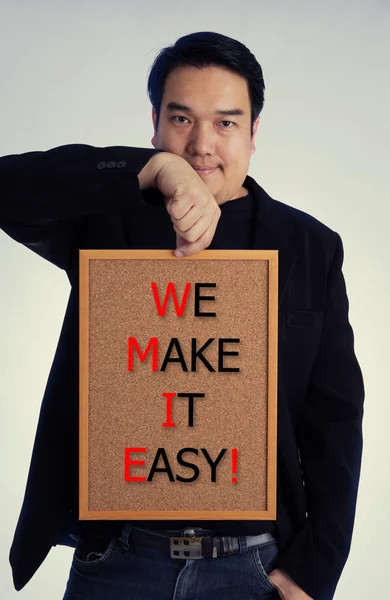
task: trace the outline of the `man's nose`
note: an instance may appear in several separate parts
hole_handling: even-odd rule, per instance
[[[189,141],[189,152],[198,156],[211,155],[215,154],[215,141],[213,129],[206,124],[202,125],[198,125],[192,129]]]

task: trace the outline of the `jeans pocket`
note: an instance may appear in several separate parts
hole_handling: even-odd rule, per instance
[[[105,550],[94,551],[91,547],[87,548],[80,536],[73,555],[73,562],[75,566],[80,566],[89,568],[91,567],[104,565],[108,563],[114,556],[118,547],[116,541],[116,537],[114,534]]]
[[[249,551],[250,558],[253,569],[256,575],[264,585],[267,590],[274,591],[277,589],[270,579],[268,575],[273,569],[273,567],[278,555],[278,547],[276,541],[264,545],[252,548]]]

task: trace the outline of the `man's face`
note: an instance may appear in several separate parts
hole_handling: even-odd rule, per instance
[[[194,168],[210,167],[212,169],[197,172],[216,199],[219,204],[246,195],[247,191],[242,186],[249,168],[250,158],[255,150],[254,140],[260,118],[255,121],[253,136],[251,134],[251,109],[247,83],[245,79],[234,73],[218,66],[210,66],[200,69],[190,66],[181,66],[173,70],[167,77],[162,100],[159,123],[156,132],[156,114],[153,108],[152,115],[154,126],[153,146],[181,156]]]

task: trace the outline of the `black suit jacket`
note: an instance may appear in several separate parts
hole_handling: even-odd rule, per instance
[[[318,600],[331,600],[349,551],[354,519],[362,450],[363,383],[360,369],[354,353],[353,333],[348,318],[348,302],[342,270],[343,248],[339,235],[309,215],[272,199],[249,175],[243,184],[253,195],[256,205],[256,228],[253,248],[279,250],[278,464],[278,503],[277,522],[280,550],[279,565],[311,596]],[[24,500],[10,553],[15,589],[22,589],[42,563],[52,546],[57,544],[67,518],[78,513],[78,276],[79,249],[175,248],[175,233],[159,192],[155,190],[140,194],[137,174],[156,150],[122,147],[97,148],[85,145],[69,145],[46,151],[7,156],[0,159],[0,225],[11,237],[66,271],[71,285],[71,292],[56,352],[43,398]]]

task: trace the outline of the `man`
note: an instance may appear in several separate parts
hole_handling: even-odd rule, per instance
[[[153,598],[240,599],[280,597],[286,600],[331,600],[349,552],[354,519],[362,450],[363,380],[353,349],[353,334],[348,319],[348,302],[342,270],[343,248],[339,235],[308,215],[270,198],[266,192],[247,174],[264,101],[264,83],[261,67],[245,45],[217,33],[197,33],[182,38],[159,54],[149,76],[149,93],[153,108],[154,150],[123,147],[103,148],[75,145],[5,157],[0,160],[1,226],[8,234],[66,271],[72,287],[64,323],[42,405],[24,502],[10,554],[16,590],[23,588],[55,544],[77,542],[65,598]],[[205,249],[278,249],[279,255],[278,501],[276,522],[236,521],[204,521],[162,521],[78,523],[78,253],[80,248],[176,248],[176,255],[187,256]],[[203,560],[170,559],[169,537],[177,533],[202,533]],[[219,543],[216,561],[206,548],[212,538]],[[61,464],[61,477],[52,478]]]

